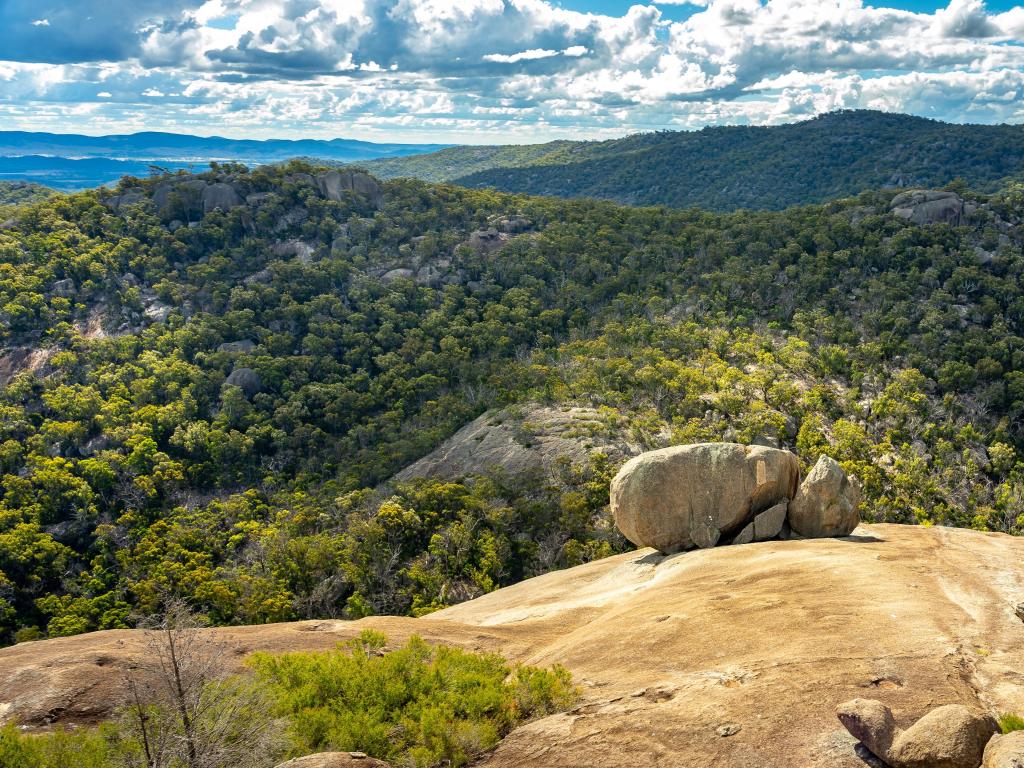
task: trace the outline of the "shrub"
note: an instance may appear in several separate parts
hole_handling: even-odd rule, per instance
[[[268,686],[281,714],[291,719],[290,734],[296,755],[325,750],[362,751],[384,760],[418,767],[466,765],[475,756],[488,749],[520,722],[569,707],[578,695],[565,668],[542,669],[510,665],[498,655],[473,653],[445,646],[431,646],[415,636],[399,649],[384,653],[385,636],[367,631],[358,638],[330,652],[301,652],[279,655],[257,654],[250,660],[258,681]]]
[[[1024,718],[1016,714],[1010,713],[1003,713],[998,719],[999,726],[1002,733],[1009,733],[1013,731],[1024,730]]]

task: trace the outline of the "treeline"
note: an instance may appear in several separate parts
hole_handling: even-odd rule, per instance
[[[977,191],[992,192],[1009,181],[1024,179],[1024,127],[1013,125],[954,125],[912,116],[869,111],[839,111],[794,124],[778,126],[709,127],[698,131],[645,133],[602,142],[555,142],[550,144],[497,147],[460,147],[420,156],[370,162],[373,171],[390,177],[407,176],[526,194],[600,198],[633,205],[664,205],[726,211],[744,208],[776,210],[799,204],[818,203],[882,187],[942,186],[960,178]]]

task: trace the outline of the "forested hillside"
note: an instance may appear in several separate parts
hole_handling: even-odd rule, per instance
[[[391,483],[389,478],[490,407],[512,415],[532,404],[588,406],[600,415],[573,437],[589,445],[612,435],[638,448],[713,439],[777,443],[796,448],[807,468],[825,450],[865,482],[865,519],[967,526],[1018,533],[1024,526],[1024,293],[1021,286],[1024,188],[937,198],[942,222],[923,204],[889,211],[894,192],[867,192],[856,198],[779,212],[712,213],[527,197],[401,180],[382,183],[294,163],[274,168],[218,167],[203,175],[122,180],[119,190],[60,195],[18,209],[0,232],[0,612],[2,641],[127,625],[171,595],[184,597],[215,623],[251,623],[308,617],[427,612],[538,573],[602,556],[625,546],[606,516],[607,484],[618,465],[598,451],[587,464],[558,462],[537,476],[502,473]],[[516,437],[530,447],[536,426],[517,420]]]
[[[1009,180],[1024,178],[1024,125],[954,125],[912,116],[868,111],[843,111],[784,126],[711,127],[692,132],[656,132],[601,142],[556,142],[551,144],[502,147],[460,147],[426,155],[369,162],[368,167],[383,177],[409,176],[436,181],[452,181],[469,187],[490,187],[509,192],[567,197],[594,197],[629,204],[700,208],[725,211],[741,208],[776,210],[793,205],[821,202],[885,187],[941,186],[960,178],[975,190],[991,192]]]
[[[41,185],[28,182],[16,181],[0,181],[0,206],[12,205],[37,201],[45,198],[52,194],[53,190]]]

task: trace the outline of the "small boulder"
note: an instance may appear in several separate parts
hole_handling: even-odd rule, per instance
[[[322,752],[293,759],[279,765],[275,768],[390,768],[388,763],[368,756],[361,752]]]
[[[73,279],[69,278],[54,281],[52,288],[52,294],[55,296],[68,298],[74,295],[75,291],[75,283]]]
[[[244,339],[236,341],[221,343],[217,348],[217,352],[240,353],[251,353],[256,347],[256,343],[250,339]]]
[[[837,709],[837,717],[850,734],[861,742],[873,754],[885,760],[889,752],[897,731],[895,720],[889,707],[876,700],[858,698],[839,705]]]
[[[122,209],[140,202],[145,199],[145,195],[141,189],[130,189],[122,194],[110,197],[104,200],[104,204],[116,212],[120,213]]]
[[[625,463],[611,483],[610,504],[617,528],[632,542],[641,547],[651,546],[667,554],[695,547],[713,547],[721,537],[735,536],[757,514],[793,496],[799,482],[799,464],[795,455],[783,450],[729,443],[703,443],[671,447],[642,454]]]
[[[793,531],[803,538],[849,536],[859,523],[860,488],[858,483],[847,475],[837,462],[823,454],[802,483],[789,505],[787,520]]]
[[[881,756],[896,768],[977,768],[981,765],[986,744],[998,730],[998,725],[991,716],[973,711],[963,705],[951,704],[934,709],[896,737],[887,756]]]
[[[263,386],[261,378],[253,369],[245,367],[240,367],[233,370],[225,380],[225,384],[239,387],[247,397],[251,397],[258,393],[262,390]]]
[[[413,270],[406,268],[396,268],[388,271],[381,275],[380,279],[384,282],[390,282],[401,279],[413,279],[415,275]]]
[[[766,541],[774,538],[782,532],[785,523],[788,505],[788,499],[783,501],[756,515],[752,521],[746,525],[733,541],[733,544],[744,544],[759,541]]]
[[[982,768],[1024,768],[1024,731],[1014,731],[1004,735],[996,735],[991,738],[985,748],[983,757]]]
[[[937,223],[947,223],[953,226],[959,226],[965,224],[968,216],[975,210],[975,206],[964,201],[960,196],[953,192],[930,190],[911,190],[895,196],[890,203],[890,209],[893,214],[919,225],[925,225]]]
[[[207,185],[202,191],[202,206],[204,215],[218,209],[225,211],[245,204],[233,186],[222,182]]]

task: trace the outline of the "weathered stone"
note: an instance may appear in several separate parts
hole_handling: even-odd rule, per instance
[[[451,479],[495,472],[511,478],[525,478],[537,473],[550,471],[565,461],[577,466],[586,466],[592,453],[600,450],[613,461],[620,461],[637,453],[638,449],[628,444],[619,433],[610,429],[597,409],[582,407],[560,408],[528,403],[514,408],[489,411],[463,427],[429,454],[399,472],[394,479],[405,482],[420,477]]]
[[[975,206],[966,202],[958,195],[952,192],[929,190],[911,190],[895,196],[889,206],[893,214],[919,225],[925,225],[937,223],[947,223],[953,226],[959,226],[966,223],[967,217],[975,210]]]
[[[218,209],[225,211],[245,204],[232,185],[220,182],[208,185],[202,191],[202,207],[204,215]]]
[[[735,536],[757,514],[794,495],[799,482],[799,463],[792,453],[770,448],[729,443],[703,443],[671,447],[642,454],[627,462],[612,481],[610,497],[612,511],[618,528],[630,541],[639,546],[651,546],[663,552],[675,552],[694,547],[712,547],[724,536]]]
[[[380,186],[375,179],[367,174],[355,171],[344,171],[332,170],[318,174],[316,178],[316,184],[321,194],[329,200],[342,201],[342,193],[353,193],[367,197],[377,209],[381,209],[383,205],[383,195]]]
[[[130,189],[122,194],[113,196],[106,199],[103,203],[116,212],[120,213],[122,209],[140,202],[145,199],[145,195],[141,189]]]
[[[385,282],[390,282],[401,279],[412,279],[415,274],[413,270],[406,268],[396,268],[388,271],[381,275],[380,279]]]
[[[262,381],[260,377],[252,368],[242,367],[233,370],[225,380],[225,384],[239,387],[247,397],[251,397],[261,391],[263,387]]]
[[[850,734],[861,742],[873,754],[885,760],[888,755],[897,731],[895,720],[890,709],[881,702],[874,700],[858,698],[839,705],[837,709],[837,717]]]
[[[986,745],[993,735],[998,732],[998,726],[992,717],[971,710],[961,704],[951,704],[934,709],[920,719],[915,724],[896,736],[887,755],[878,755],[897,768],[978,768],[982,761]]]
[[[305,241],[297,239],[291,239],[286,241],[275,243],[272,247],[272,253],[276,256],[280,257],[293,256],[300,262],[304,264],[310,263],[315,250],[315,245]]]
[[[75,284],[73,279],[69,278],[65,278],[54,282],[52,286],[52,294],[55,296],[67,298],[73,296],[75,292]]]
[[[994,735],[989,741],[985,748],[983,757],[982,768],[1024,768],[1024,731],[1015,731],[1002,735]]]
[[[860,488],[858,483],[846,475],[842,468],[830,457],[822,455],[802,483],[789,505],[787,519],[793,531],[805,538],[844,536],[849,535],[859,523]]]
[[[754,541],[760,541],[769,540],[779,535],[786,520],[788,505],[787,499],[760,513],[754,518]]]

